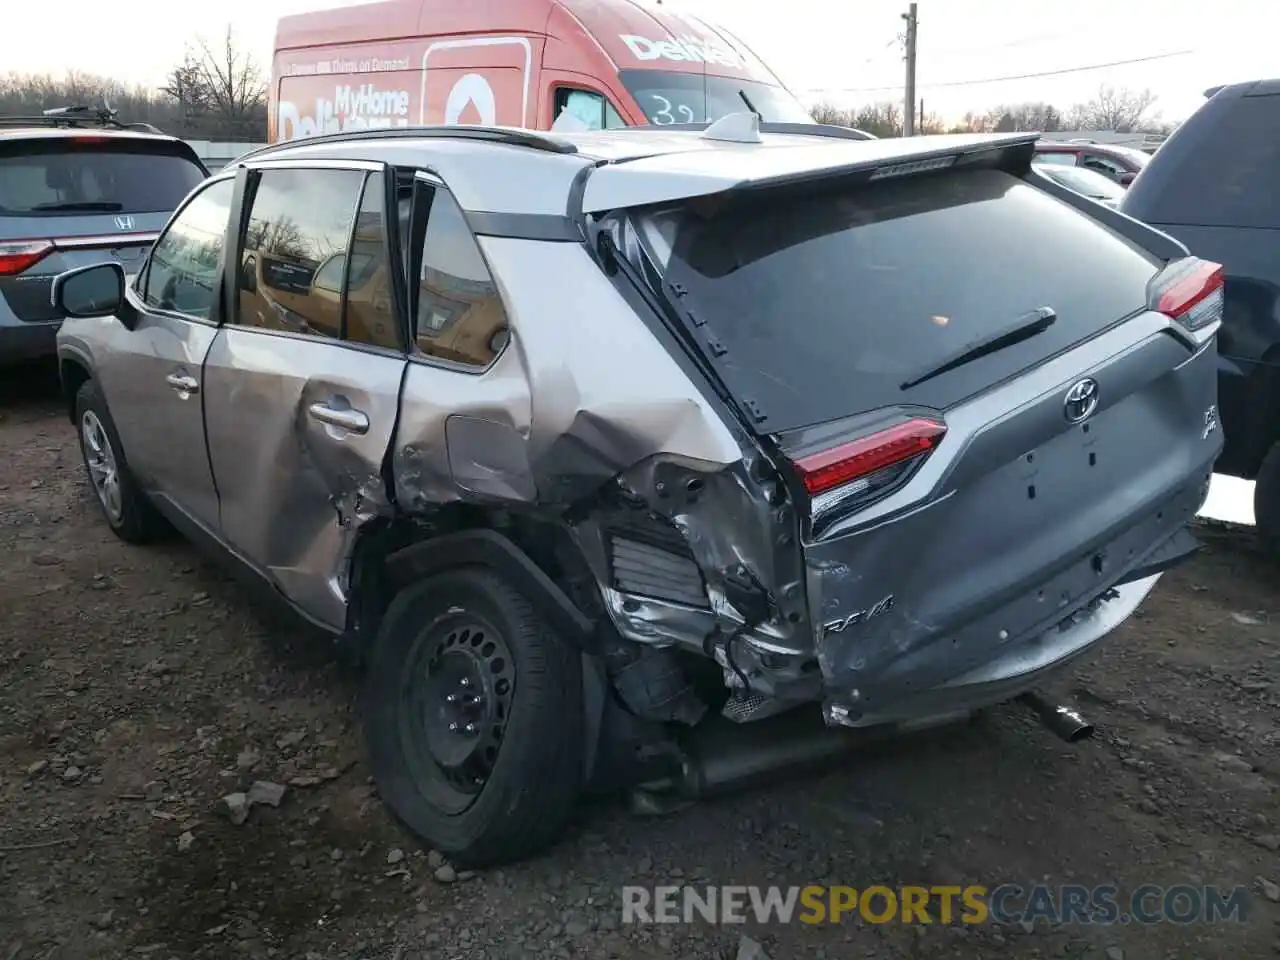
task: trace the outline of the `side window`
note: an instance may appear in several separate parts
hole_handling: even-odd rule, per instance
[[[139,291],[146,306],[208,320],[217,296],[218,269],[224,249],[228,219],[235,189],[234,180],[226,179],[209,184],[186,205],[155,244],[146,269],[143,288]]]
[[[251,187],[248,218],[242,236],[238,285],[238,323],[245,326],[337,338],[341,336],[342,277],[346,252],[365,177],[364,171],[320,169],[265,169]]]
[[[597,92],[567,87],[558,87],[555,92],[555,118],[559,118],[561,114],[567,112],[583,122],[590,130],[611,129],[627,126],[625,122],[605,96]]]
[[[507,338],[507,317],[496,286],[475,240],[456,201],[445,188],[436,188],[431,199],[419,267],[413,343],[419,355],[475,367],[486,367],[504,346]]]
[[[1083,166],[1109,177],[1114,180],[1118,180],[1128,169],[1119,162],[1108,157],[1097,154],[1085,154],[1083,158]]]
[[[351,242],[350,265],[346,266],[347,254],[337,254],[333,260],[336,285],[340,290],[345,267],[347,290],[343,337],[347,340],[399,351],[403,348],[392,291],[393,278],[387,238],[385,181],[380,174],[372,174],[367,179]],[[324,279],[318,275],[325,272],[323,267],[318,274],[317,287]]]

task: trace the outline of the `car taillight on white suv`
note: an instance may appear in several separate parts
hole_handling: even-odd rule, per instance
[[[1172,262],[1153,278],[1148,288],[1148,308],[1173,318],[1189,331],[1198,332],[1223,319],[1225,273],[1221,264],[1194,257],[1185,257]]]
[[[792,462],[799,479],[810,499],[810,514],[814,520],[837,506],[844,508],[867,503],[896,486],[940,443],[946,432],[946,426],[941,421],[923,417],[915,417],[858,438],[842,442],[828,448],[795,456]]]

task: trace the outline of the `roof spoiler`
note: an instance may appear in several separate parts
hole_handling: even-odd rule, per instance
[[[893,138],[868,141],[859,149],[836,149],[834,144],[811,144],[798,156],[790,150],[732,151],[722,157],[697,159],[694,154],[676,177],[661,169],[660,159],[651,167],[644,162],[607,164],[594,169],[587,181],[581,208],[583,213],[596,214],[610,210],[679,202],[716,194],[724,195],[837,178],[852,178],[860,182],[875,182],[953,169],[983,167],[1003,170],[1019,176],[1031,167],[1037,133],[989,135],[946,135],[917,138]]]
[[[1204,91],[1203,96],[1207,99],[1211,98],[1224,89],[1226,85],[1218,85],[1209,88]]]
[[[874,135],[859,129],[829,124],[763,121],[757,121],[759,134],[799,135],[863,141],[879,139]],[[713,122],[634,125],[628,129],[667,131],[708,132],[718,124],[730,117],[755,116],[744,112],[740,114],[730,114]],[[717,136],[708,139],[719,139]]]

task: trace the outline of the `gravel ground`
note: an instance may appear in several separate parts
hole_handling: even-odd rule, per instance
[[[733,958],[760,947],[771,957],[1085,957],[1103,959],[1280,956],[1280,714],[1280,621],[1275,568],[1253,553],[1247,532],[1215,527],[1202,530],[1208,548],[1193,564],[1169,576],[1102,654],[1061,685],[1098,723],[1098,737],[1077,747],[1059,743],[1016,708],[1000,709],[972,725],[904,740],[856,756],[825,776],[785,782],[661,818],[636,818],[615,800],[585,806],[566,841],[539,861],[472,877],[459,875],[407,835],[381,807],[362,761],[352,678],[333,662],[324,641],[271,610],[251,608],[224,575],[181,542],[140,549],[118,543],[98,517],[82,476],[75,439],[44,370],[6,378],[0,409],[0,960],[128,957],[435,958],[575,957]],[[1006,882],[1245,885],[1253,891],[1247,923],[1023,927],[887,924],[622,926],[619,889],[625,884],[996,884]],[[234,817],[223,798],[258,781],[284,786]]]

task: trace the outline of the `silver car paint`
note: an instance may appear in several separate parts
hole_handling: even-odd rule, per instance
[[[824,536],[822,543],[796,544],[787,531],[796,525],[792,506],[758,477],[759,450],[724,422],[579,244],[481,236],[480,244],[505,303],[513,333],[508,347],[482,373],[348,348],[329,341],[224,328],[214,338],[202,372],[209,442],[221,505],[217,530],[232,549],[272,579],[306,614],[336,630],[345,623],[348,555],[363,523],[379,515],[427,516],[449,501],[537,507],[548,520],[610,481],[680,530],[706,579],[706,608],[622,593],[610,584],[602,517],[590,516],[570,526],[618,632],[638,642],[703,649],[709,635],[742,636],[739,655],[758,693],[785,682],[816,700],[822,681],[839,683],[868,662],[893,665],[921,624],[908,603],[895,606],[875,635],[856,629],[822,635],[818,624],[882,600],[887,576],[872,566],[851,568],[848,543],[928,502],[930,511],[945,510],[968,446],[1035,406],[1051,404],[1084,371],[1105,368],[1181,335],[1168,318],[1146,313],[949,413],[947,439],[905,488]],[[287,158],[325,165],[380,159],[428,169],[442,177],[466,212],[560,214],[589,158],[443,140],[424,144],[362,142],[289,148]],[[1091,607],[1044,649],[1060,651],[1039,667],[1025,658],[1036,637],[1017,635],[1021,658],[1006,656],[971,670],[973,689],[955,689],[965,678],[947,677],[929,710],[975,700],[1071,659],[1129,614],[1154,581],[1121,587],[1120,600]],[[589,205],[604,207],[714,189],[716,164],[702,154],[663,158],[666,164],[640,162],[599,169],[586,180]],[[768,149],[753,160],[749,148],[724,148],[722,184],[798,166],[828,169],[854,157],[849,144]],[[59,340],[101,369],[133,370],[144,342],[109,320],[67,322]],[[777,600],[774,616],[751,625],[729,598],[728,581],[743,576],[763,584]],[[339,398],[369,415],[370,433],[358,436],[314,422],[310,405]],[[864,722],[883,706],[865,686],[827,700],[828,717],[836,722]],[[1177,370],[1158,368],[1188,399],[1176,411],[1191,417],[1213,377],[1190,359]],[[1195,478],[1212,463],[1218,440],[1211,437],[1182,473]],[[508,151],[517,151],[529,178],[494,177]],[[137,381],[138,397],[164,398],[163,376]],[[742,686],[725,644],[715,651],[730,686]],[[935,645],[923,676],[946,671],[948,655]],[[382,495],[382,464],[389,447],[394,506]],[[160,466],[148,476],[155,492],[171,482]],[[1169,523],[1188,519],[1195,509],[1181,503]],[[805,677],[804,663],[816,656],[822,675]],[[180,367],[188,356],[160,359]],[[106,388],[113,407],[118,387]]]
[[[394,427],[405,359],[315,338],[224,326],[204,363],[205,420],[213,471],[218,483],[221,535],[276,583],[283,593],[314,620],[336,631],[346,627],[346,559],[359,524],[388,507],[380,470]],[[323,407],[356,412],[368,420],[367,432],[361,433],[319,419]]]

